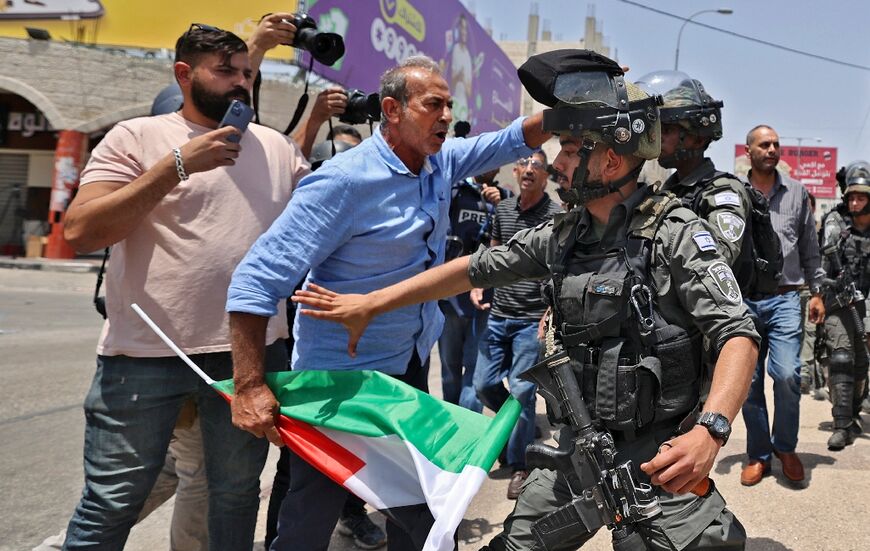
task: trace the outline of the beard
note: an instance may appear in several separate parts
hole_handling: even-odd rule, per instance
[[[249,93],[245,88],[238,86],[226,93],[222,94],[215,93],[203,86],[198,80],[193,78],[191,88],[191,98],[194,105],[201,114],[210,119],[219,123],[223,118],[232,101],[238,99],[249,106],[251,102]]]

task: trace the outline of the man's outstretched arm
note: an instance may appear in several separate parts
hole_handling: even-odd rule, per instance
[[[229,312],[232,341],[232,354],[234,378],[234,394],[231,406],[233,426],[250,432],[261,439],[264,435],[270,442],[280,447],[283,443],[275,425],[278,412],[278,403],[274,395],[265,383],[264,364],[266,330],[269,318],[252,314],[237,312]]]
[[[449,297],[468,291],[472,288],[468,273],[468,269],[470,256],[464,256],[393,285],[364,295],[358,294],[339,294],[311,283],[306,290],[297,291],[292,301],[319,309],[317,310],[302,309],[301,314],[320,319],[341,323],[349,332],[348,354],[355,358],[357,343],[373,317],[402,307]]]

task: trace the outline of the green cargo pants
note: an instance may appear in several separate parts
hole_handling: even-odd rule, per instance
[[[743,526],[725,506],[725,501],[717,490],[703,499],[691,494],[680,496],[659,490],[659,502],[664,512],[656,518],[638,525],[637,529],[645,539],[649,549],[673,551],[714,549],[719,550],[744,550],[746,535]],[[536,542],[530,530],[536,520],[570,501],[572,497],[565,478],[554,471],[535,469],[526,481],[513,511],[504,522],[504,530],[490,542],[489,548],[494,551],[545,551]],[[637,480],[648,483],[649,479],[637,467],[655,455],[660,444],[673,435],[670,429],[638,438],[631,442],[618,442],[618,461],[633,460]],[[547,551],[573,550],[580,547],[595,534],[583,534]]]

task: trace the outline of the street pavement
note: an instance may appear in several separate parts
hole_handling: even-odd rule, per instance
[[[95,274],[46,268],[41,270],[0,268],[0,388],[4,389],[0,406],[0,496],[0,551],[26,551],[64,528],[81,492],[83,415],[80,407],[94,371],[94,348],[102,321],[91,304]],[[721,453],[711,475],[749,534],[749,551],[865,551],[870,549],[870,502],[866,498],[870,484],[870,437],[865,435],[843,452],[828,452],[825,444],[830,432],[830,404],[803,397],[799,451],[809,478],[801,488],[784,481],[778,460],[773,461],[773,474],[751,489],[739,485],[739,474],[744,460],[745,434],[742,420],[735,421],[733,437]],[[513,505],[504,498],[510,471],[494,470],[466,513],[459,530],[460,551],[477,549],[500,531],[502,521]],[[133,529],[126,550],[137,551],[168,549],[168,528],[172,505],[171,500]],[[262,480],[263,491],[255,549],[262,547],[266,506],[277,454],[274,448]],[[601,532],[584,549],[599,551],[611,549],[608,533]],[[437,353],[433,353],[430,386],[435,395],[441,394]],[[336,534],[329,549],[339,551],[355,550],[351,540]],[[546,427],[542,400],[538,399],[539,426]],[[371,518],[382,525],[383,517],[373,512]],[[865,425],[870,427],[870,416],[864,416]]]

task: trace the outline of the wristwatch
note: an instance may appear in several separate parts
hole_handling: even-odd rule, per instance
[[[696,424],[706,427],[711,436],[720,440],[723,446],[728,442],[732,429],[729,420],[722,414],[714,412],[701,412],[696,420]]]

